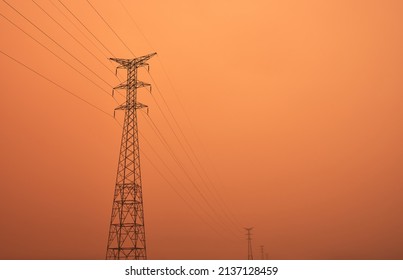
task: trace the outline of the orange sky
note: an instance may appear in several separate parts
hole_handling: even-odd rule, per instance
[[[153,148],[140,138],[141,148],[152,163],[142,157],[143,188],[148,254],[149,259],[245,259],[247,246],[243,228],[253,226],[254,258],[260,259],[260,245],[264,245],[269,259],[403,259],[403,202],[403,129],[403,40],[401,35],[403,2],[395,0],[285,1],[121,1],[126,5],[141,31],[134,24],[118,2],[91,0],[93,4],[137,56],[157,51],[159,55],[150,60],[154,97],[144,90],[139,90],[139,101],[149,105],[151,119],[155,122],[186,169],[212,206],[208,207],[154,133],[144,112],[139,114],[140,131]],[[104,259],[121,135],[121,129],[114,120],[34,74],[0,53],[1,74],[0,145],[0,259]],[[79,96],[111,114],[117,105],[114,100],[0,16],[0,50],[21,61]],[[58,26],[31,1],[6,0],[58,42],[110,85],[116,85],[120,82],[110,71],[116,66],[107,60],[111,55],[66,12],[57,0],[51,0],[92,42],[83,35],[49,1],[35,0],[93,53],[106,67],[93,57]],[[99,18],[85,1],[63,1],[116,57],[131,58],[131,54]],[[1,0],[0,12],[110,93],[111,87],[99,79],[23,19]],[[214,186],[206,186],[181,148],[156,104],[156,100],[178,135],[184,141],[161,97],[161,92]],[[190,208],[160,176],[154,165],[199,214],[195,215]],[[182,184],[177,183],[153,150],[169,165]],[[152,82],[144,70],[139,71],[142,80]],[[121,122],[123,114],[119,111],[115,117]]]

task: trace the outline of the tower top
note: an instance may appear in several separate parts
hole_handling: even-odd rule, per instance
[[[118,63],[125,68],[133,67],[134,66],[139,67],[144,66],[149,64],[145,63],[148,60],[157,54],[155,51],[154,53],[153,53],[143,56],[131,59],[113,58],[109,58],[109,59]]]

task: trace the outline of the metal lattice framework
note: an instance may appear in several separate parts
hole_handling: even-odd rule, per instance
[[[106,259],[118,259],[141,260],[147,259],[142,190],[140,162],[140,156],[138,136],[137,109],[147,107],[137,101],[137,88],[151,85],[137,80],[137,71],[139,67],[148,66],[147,61],[157,53],[153,53],[148,55],[132,59],[126,59],[112,58],[110,59],[120,64],[117,69],[125,69],[127,72],[127,80],[113,89],[126,89],[126,102],[114,110],[125,110],[125,112],[118,167],[113,203],[107,248]]]
[[[252,245],[251,240],[252,242],[251,234],[251,230],[254,228],[250,227],[252,228],[244,228],[247,232],[246,236],[247,234],[248,248],[248,260],[253,260],[253,256]]]

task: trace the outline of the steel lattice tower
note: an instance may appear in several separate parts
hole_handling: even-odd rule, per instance
[[[151,85],[137,80],[137,71],[139,67],[148,66],[147,61],[157,53],[153,53],[148,55],[132,59],[126,59],[112,58],[110,59],[120,64],[116,70],[124,68],[127,72],[127,81],[122,83],[113,89],[126,89],[126,102],[115,109],[125,111],[116,182],[112,210],[107,248],[106,259],[137,259],[135,260],[147,259],[142,190],[140,163],[140,156],[138,136],[137,110],[147,106],[137,102],[137,88]]]
[[[254,228],[244,228],[247,232],[246,236],[247,234],[248,248],[248,260],[253,260],[252,247],[251,239],[252,241],[251,234],[251,230]]]

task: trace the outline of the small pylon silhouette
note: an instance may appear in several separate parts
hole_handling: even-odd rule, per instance
[[[252,228],[245,228],[245,229],[247,232],[246,236],[247,234],[248,248],[248,260],[253,260],[252,246],[251,239],[252,241],[251,234],[251,230],[254,228],[250,227]]]

